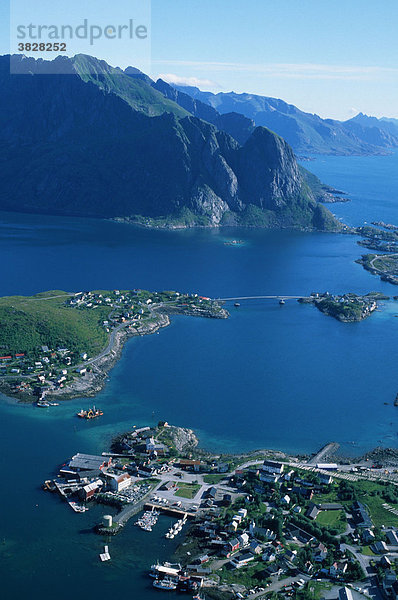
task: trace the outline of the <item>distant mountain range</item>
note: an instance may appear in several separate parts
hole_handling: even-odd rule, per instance
[[[0,57],[0,141],[3,152],[0,164],[0,210],[116,218],[158,227],[209,226],[240,224],[267,227],[289,227],[338,231],[342,226],[319,201],[330,196],[330,189],[298,165],[292,150],[284,139],[264,127],[258,127],[247,117],[235,112],[221,112],[161,81],[155,83],[132,66],[123,71],[93,57],[79,54],[73,58],[59,57],[50,62],[16,55],[12,57],[14,74],[10,75],[9,56]]]
[[[182,86],[174,86],[177,91],[190,95],[194,99],[210,106],[222,114],[234,112],[239,113],[250,119],[258,126],[265,126],[283,137],[292,147],[297,154],[306,155],[315,153],[340,155],[363,154],[385,154],[398,146],[398,119],[378,119],[360,114],[345,122],[329,119],[323,119],[317,115],[301,111],[296,107],[279,99],[246,93],[238,94],[231,92],[214,94],[210,92],[203,92],[196,87]]]

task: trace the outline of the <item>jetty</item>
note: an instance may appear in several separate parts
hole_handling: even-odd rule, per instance
[[[177,507],[161,505],[155,503],[149,502],[145,502],[145,508],[149,510],[153,510],[160,511],[168,515],[173,516],[184,519],[190,518],[194,518],[195,514],[187,511],[183,509]]]
[[[330,442],[324,446],[311,458],[307,462],[308,465],[316,465],[320,463],[325,458],[336,453],[340,446],[337,442]]]

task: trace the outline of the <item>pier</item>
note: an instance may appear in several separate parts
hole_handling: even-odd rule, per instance
[[[315,465],[319,463],[324,459],[329,456],[336,453],[339,447],[339,444],[335,442],[332,442],[327,444],[320,449],[318,453],[308,460],[307,465]]]
[[[155,503],[149,502],[145,502],[145,508],[149,510],[157,510],[162,512],[167,515],[174,516],[177,518],[194,518],[195,514],[179,508],[162,505],[159,505]]]

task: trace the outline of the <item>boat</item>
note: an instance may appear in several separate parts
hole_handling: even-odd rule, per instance
[[[242,240],[230,240],[232,241],[228,241],[224,242],[224,245],[232,246],[239,245],[243,244],[245,242]]]
[[[87,419],[88,420],[101,416],[104,414],[102,410],[98,409],[94,406],[93,407],[88,409],[88,410],[81,409],[77,414],[78,417]]]
[[[165,579],[157,579],[153,582],[153,586],[158,589],[165,590],[176,590],[177,586],[177,583],[167,578],[163,578]]]
[[[178,577],[182,567],[179,563],[172,563],[166,562],[162,564],[158,563],[151,566],[151,570],[149,574],[152,578],[158,579],[160,575],[170,577],[170,576],[174,577]]]
[[[43,485],[43,489],[46,491],[48,491],[52,492],[56,491],[56,487],[53,481],[51,480],[46,480]]]
[[[234,305],[236,307],[240,307],[240,303],[239,302],[235,302]]]
[[[284,305],[285,304],[285,300],[284,299],[280,299],[279,303],[280,305]]]
[[[37,406],[40,407],[48,407],[50,406],[49,402],[48,402],[44,400],[38,400],[37,402]]]
[[[141,518],[137,520],[135,524],[139,526],[142,530],[147,531],[152,531],[152,527],[156,524],[160,515],[160,512],[153,509],[151,511],[147,511],[143,514]]]

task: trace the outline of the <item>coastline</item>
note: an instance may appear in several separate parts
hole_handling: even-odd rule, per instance
[[[46,398],[50,401],[64,401],[82,397],[87,398],[93,398],[105,387],[109,372],[120,359],[125,343],[132,338],[155,334],[161,329],[170,325],[170,315],[192,316],[206,318],[228,318],[228,312],[217,304],[218,312],[211,308],[195,309],[188,307],[184,308],[176,306],[154,306],[151,310],[151,321],[143,323],[135,330],[128,329],[128,322],[125,327],[114,333],[112,343],[107,352],[91,359],[86,363],[93,370],[85,373],[83,377],[74,379],[71,383],[60,389],[46,391]],[[17,377],[8,381],[0,379],[0,392],[7,397],[23,403],[34,403],[36,398],[34,392],[23,393],[13,391],[13,381],[17,380]]]

